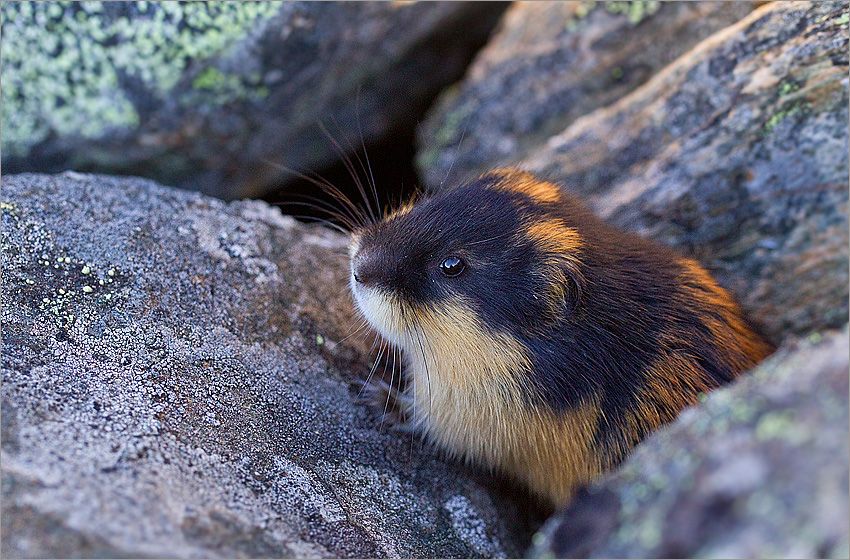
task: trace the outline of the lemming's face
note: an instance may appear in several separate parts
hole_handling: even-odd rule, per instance
[[[518,334],[551,317],[565,296],[567,276],[564,265],[572,250],[579,249],[578,234],[554,215],[556,198],[538,196],[515,190],[502,183],[504,176],[493,175],[470,184],[424,200],[354,234],[350,248],[351,262],[350,284],[356,303],[367,319],[389,341],[409,350],[415,329],[427,338],[429,330],[438,329],[452,333],[454,325],[474,323],[490,330]]]

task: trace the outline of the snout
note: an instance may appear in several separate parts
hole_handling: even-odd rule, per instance
[[[397,288],[393,286],[395,274],[391,258],[379,248],[372,248],[365,250],[356,249],[350,261],[351,271],[350,285],[355,303],[366,319],[382,336],[398,347],[403,341],[402,335],[405,331]]]
[[[382,257],[378,250],[359,250],[352,260],[352,273],[356,283],[368,287],[388,286],[391,272],[386,264],[386,259]]]

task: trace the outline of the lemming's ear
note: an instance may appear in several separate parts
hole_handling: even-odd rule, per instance
[[[539,273],[545,289],[539,296],[545,300],[548,313],[553,320],[575,309],[581,300],[586,282],[582,272],[581,259],[583,242],[577,230],[568,226],[560,219],[552,219],[538,222],[528,227],[527,232],[540,258]]]
[[[575,259],[560,255],[554,255],[544,260],[543,271],[547,287],[546,293],[541,295],[544,297],[553,320],[573,312],[580,304],[584,293],[585,279],[581,271],[580,263]]]

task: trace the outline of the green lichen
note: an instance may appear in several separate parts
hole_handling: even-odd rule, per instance
[[[581,21],[585,19],[596,7],[597,3],[596,0],[581,0],[576,6],[572,16],[566,22],[565,27],[567,31],[572,32],[578,28]]]
[[[584,0],[578,4],[575,9],[574,14],[576,18],[581,19],[585,18],[596,6],[596,0]]]
[[[192,82],[193,89],[210,94],[205,98],[218,106],[237,99],[254,98],[265,98],[268,94],[268,90],[265,86],[253,85],[247,85],[241,76],[225,73],[214,67],[208,67],[198,74]],[[259,77],[253,77],[252,84],[259,82]]]
[[[746,401],[735,401],[731,403],[729,413],[733,422],[740,424],[749,421],[757,412],[755,407],[752,402]]]
[[[605,9],[610,13],[625,15],[631,24],[636,25],[648,17],[657,12],[660,7],[660,1],[656,0],[631,0],[629,1],[610,1],[605,3]]]
[[[797,102],[790,105],[774,114],[765,122],[764,129],[765,134],[771,133],[782,121],[791,116],[800,113],[803,107],[802,103]]]
[[[648,17],[654,14],[660,8],[661,2],[657,0],[623,0],[600,2],[596,0],[583,0],[577,4],[573,13],[573,17],[566,22],[566,29],[571,32],[577,29],[580,22],[590,14],[599,5],[604,6],[606,11],[612,14],[620,14],[625,15],[631,24],[636,25]]]
[[[439,158],[440,152],[437,148],[432,148],[430,149],[422,149],[416,156],[416,164],[419,169],[428,169],[434,166],[437,162]]]
[[[662,534],[662,521],[658,515],[649,515],[644,517],[640,524],[638,539],[644,550],[652,550],[659,544]]]
[[[35,259],[38,264],[55,269],[54,273],[46,271],[47,275],[37,282],[28,278],[23,281],[28,286],[37,287],[44,290],[36,300],[38,309],[52,317],[57,327],[69,330],[75,323],[78,317],[72,312],[82,298],[95,298],[102,302],[110,301],[115,293],[114,284],[116,271],[115,267],[108,269],[113,273],[105,275],[84,261],[62,254],[52,257],[48,253],[43,253]],[[61,284],[56,286],[56,279],[60,279]],[[78,270],[82,276],[75,275]]]
[[[780,110],[770,116],[765,123],[764,128],[764,134],[769,134],[783,121],[789,117],[799,113],[807,108],[806,101],[797,93],[801,88],[801,84],[790,79],[786,79],[781,82],[777,88]]]
[[[8,155],[20,155],[52,133],[97,138],[112,130],[132,129],[139,125],[139,116],[135,106],[122,87],[128,81],[151,97],[163,100],[178,83],[190,63],[197,65],[223,53],[259,22],[278,12],[280,4],[273,2],[181,2],[110,4],[93,1],[80,2],[5,2],[0,7],[2,22],[2,116],[3,128],[2,147]],[[226,83],[226,93],[238,92],[231,81]],[[221,91],[217,90],[212,102],[221,101]]]
[[[762,441],[776,439],[783,440],[793,444],[800,444],[809,439],[809,434],[801,427],[801,423],[796,421],[792,413],[788,411],[777,411],[762,415],[757,424],[755,430],[755,438]]]
[[[224,87],[228,77],[224,75],[221,71],[216,68],[211,67],[206,69],[194,78],[192,86],[196,89],[205,89],[209,90],[220,89]]]
[[[800,85],[790,80],[786,80],[780,83],[778,90],[780,96],[786,96],[800,89]]]
[[[474,113],[475,108],[471,102],[462,102],[460,106],[448,112],[442,120],[440,126],[416,157],[417,165],[422,169],[431,168],[437,163],[443,150],[448,147],[453,147],[453,150],[458,150],[462,141],[469,117]],[[458,94],[457,86],[449,88],[444,95],[445,105],[451,105],[456,101]]]
[[[442,125],[435,134],[438,145],[445,146],[449,145],[458,138],[460,132],[462,135],[461,127],[473,112],[473,108],[468,104],[464,104],[456,109],[448,113],[444,119]]]

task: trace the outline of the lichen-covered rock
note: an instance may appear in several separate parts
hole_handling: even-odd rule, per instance
[[[552,518],[535,538],[535,557],[672,558],[718,557],[723,558],[846,558],[850,552],[848,541],[848,456],[850,452],[848,441],[848,330],[843,330],[780,351],[734,385],[714,392],[699,406],[685,411],[675,423],[642,443],[619,471],[581,493],[567,509]]]
[[[752,8],[751,2],[663,2],[639,0],[627,2],[599,2],[584,0],[580,2],[516,2],[504,16],[498,32],[479,55],[462,83],[446,93],[420,130],[418,164],[425,183],[431,188],[476,174],[493,167],[517,162],[577,118],[597,108],[608,105],[647,81],[652,75],[710,34],[744,17]]]
[[[741,300],[748,313],[775,341],[814,330],[844,325],[848,318],[848,31],[850,13],[846,2],[775,2],[763,6],[737,24],[710,37],[643,86],[614,105],[581,118],[526,161],[525,167],[558,181],[587,200],[594,210],[611,222],[679,248],[701,260]]]
[[[416,440],[379,429],[377,414],[369,407],[355,404],[363,370],[360,348],[341,341],[356,323],[345,285],[347,274],[344,238],[320,228],[303,226],[261,202],[225,203],[193,193],[164,188],[148,181],[69,173],[55,176],[33,175],[4,176],[2,193],[3,347],[2,379],[2,557],[137,557],[494,556],[518,554],[527,541],[512,502],[460,467],[443,462]]]
[[[96,170],[145,176],[224,197],[258,194],[282,173],[267,161],[298,169],[315,169],[339,159],[317,125],[322,121],[343,146],[360,145],[360,131],[367,142],[383,139],[401,127],[413,128],[419,114],[442,87],[456,80],[505,7],[495,3],[202,2],[192,3],[131,2],[4,2],[1,8],[3,45],[2,148],[4,171]]]

